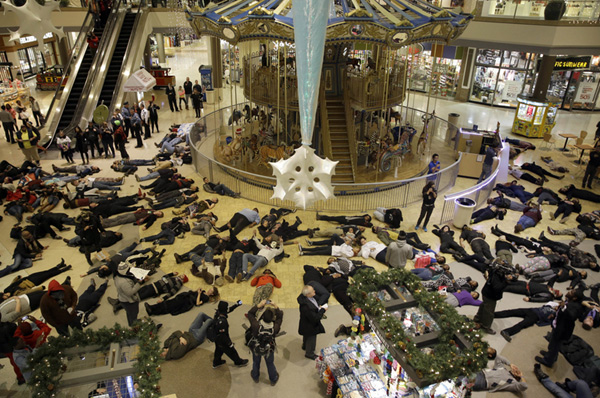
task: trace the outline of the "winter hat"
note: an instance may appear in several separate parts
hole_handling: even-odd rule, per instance
[[[129,271],[130,267],[129,263],[122,261],[118,266],[118,273],[122,275],[125,275]]]
[[[184,274],[182,279],[183,283],[187,283],[189,280],[187,276],[187,275]]]
[[[28,322],[24,322],[19,325],[19,328],[23,336],[29,336],[31,333],[32,335],[32,327],[30,323]]]
[[[222,314],[227,314],[228,310],[228,303],[225,301],[221,301],[218,303],[218,307],[217,311]]]

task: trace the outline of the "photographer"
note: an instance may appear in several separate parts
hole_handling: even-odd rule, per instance
[[[428,181],[424,187],[422,191],[422,195],[423,199],[420,216],[415,227],[415,231],[419,229],[422,222],[424,218],[423,226],[423,230],[427,233],[427,225],[435,206],[435,201],[437,197],[437,191],[435,187],[435,181]]]
[[[511,269],[503,260],[496,259],[490,266],[487,272],[487,279],[482,291],[482,303],[479,307],[478,311],[474,318],[476,325],[487,333],[493,335],[497,333],[491,328],[494,318],[494,314],[497,302],[503,297],[503,293],[508,284],[508,280],[512,280]]]

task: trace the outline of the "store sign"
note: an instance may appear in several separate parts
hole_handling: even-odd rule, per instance
[[[20,44],[24,44],[32,42],[34,42],[37,40],[36,37],[32,36],[27,36],[19,38]],[[50,31],[43,36],[44,39],[47,39],[52,38],[53,35]]]
[[[580,103],[588,103],[593,101],[593,97],[598,83],[594,82],[580,82],[578,88],[574,101]]]
[[[504,100],[511,101],[515,101],[517,100],[517,96],[521,93],[522,86],[522,82],[516,81],[506,81],[504,87],[502,94],[502,99]]]
[[[582,69],[589,69],[590,65],[591,58],[589,55],[584,57],[561,57],[556,59],[554,66],[554,70],[561,70]]]

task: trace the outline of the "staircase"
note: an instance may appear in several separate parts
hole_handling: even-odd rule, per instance
[[[332,161],[339,161],[335,169],[335,174],[332,178],[332,182],[337,183],[354,183],[354,178],[352,169],[350,148],[346,123],[345,108],[342,99],[337,97],[326,97],[327,113],[330,133],[332,153]]]

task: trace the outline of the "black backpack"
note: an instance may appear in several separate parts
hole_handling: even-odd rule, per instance
[[[207,339],[212,342],[216,342],[215,341],[219,333],[219,329],[222,329],[222,323],[223,323],[220,316],[215,316],[215,319],[211,323],[207,329]]]
[[[273,334],[274,330],[273,327],[267,328],[261,321],[259,328],[258,334],[254,337],[251,328],[247,329],[245,333],[246,340],[246,344],[254,354],[262,356],[266,356],[275,349],[275,338]]]

